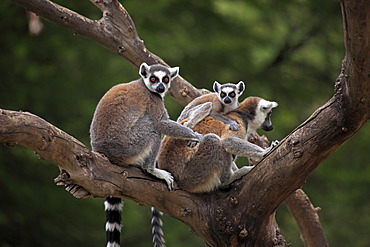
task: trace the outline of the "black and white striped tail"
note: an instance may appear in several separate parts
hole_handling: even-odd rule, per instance
[[[123,201],[119,198],[111,197],[107,197],[104,203],[105,207],[106,217],[106,239],[107,247],[119,247],[120,245],[120,235],[122,226],[121,223],[121,216],[123,205]]]
[[[152,228],[152,233],[153,243],[154,247],[165,247],[165,243],[164,236],[162,228],[163,223],[161,219],[162,212],[153,207],[151,208],[152,212],[152,218],[151,222]]]

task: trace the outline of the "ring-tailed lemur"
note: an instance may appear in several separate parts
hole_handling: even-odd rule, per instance
[[[196,98],[185,107],[177,120],[179,122],[187,118],[187,121],[183,124],[189,128],[193,128],[207,116],[211,116],[229,126],[231,130],[238,130],[238,124],[234,121],[226,117],[224,115],[235,109],[239,106],[239,98],[242,94],[245,88],[244,82],[240,81],[236,84],[231,83],[221,84],[215,81],[213,85],[214,93],[206,94]],[[152,206],[152,235],[154,247],[165,247],[162,226],[162,221],[160,217],[162,213]],[[195,145],[193,141],[188,145]]]
[[[279,105],[275,102],[267,101],[258,97],[249,97],[242,102],[238,108],[230,112],[226,117],[236,122],[240,127],[237,131],[233,131],[225,123],[218,121],[211,117],[207,117],[195,126],[194,130],[205,135],[203,141],[195,146],[189,145],[189,141],[177,140],[167,137],[163,139],[158,159],[158,167],[169,171],[173,174],[178,185],[185,190],[196,193],[208,192],[227,185],[240,178],[251,170],[254,166],[244,166],[239,170],[235,163],[235,155],[246,156],[256,162],[269,152],[279,141],[274,141],[266,150],[260,147],[247,141],[251,135],[257,135],[256,130],[260,128],[266,131],[271,131],[273,127],[270,117],[273,108]],[[160,212],[153,208],[152,221],[153,239],[162,239],[160,243],[164,243],[163,237],[162,224],[160,217]],[[204,114],[195,107],[196,114],[203,115],[199,117],[195,115],[194,118],[200,119]],[[153,224],[153,222],[160,222],[160,224]]]
[[[244,156],[259,160],[269,152],[278,142],[274,141],[269,148],[264,149],[247,141],[248,136],[257,132],[255,131],[260,128],[268,132],[273,129],[270,117],[272,108],[276,107],[278,103],[268,101],[258,97],[249,97],[241,103],[239,107],[225,115],[229,118],[237,122],[240,128],[236,131],[232,131],[229,127],[222,122],[216,120],[211,117],[207,117],[196,125],[194,130],[205,135],[202,141],[198,143],[195,147],[189,147],[188,141],[178,140],[168,137],[163,138],[161,149],[158,158],[158,167],[171,172],[180,188],[190,192],[199,193],[212,191],[220,187],[226,186],[247,173],[254,167],[252,166],[247,166],[237,169],[234,161],[233,155]]]
[[[227,125],[233,130],[238,130],[238,124],[224,116],[229,112],[235,109],[239,106],[239,98],[242,94],[245,88],[243,80],[236,84],[231,83],[221,84],[215,81],[213,85],[214,93],[206,94],[196,98],[186,106],[177,120],[179,122],[183,120],[188,119],[189,120],[183,124],[190,128],[194,128],[194,126],[207,116],[210,116],[218,120],[223,122]]]
[[[141,166],[144,170],[160,179],[165,180],[169,189],[172,189],[173,183],[173,177],[169,172],[156,168],[156,159],[160,146],[162,135],[171,136],[175,138],[182,138],[187,140],[198,141],[202,140],[202,135],[194,132],[190,129],[174,121],[170,120],[166,109],[164,105],[163,98],[169,89],[171,80],[178,76],[179,71],[179,67],[169,68],[158,64],[149,66],[145,63],[142,63],[139,70],[141,78],[132,82],[119,84],[110,89],[103,97],[98,104],[91,124],[90,131],[92,149],[107,156],[111,162],[121,166],[134,165]],[[121,230],[121,224],[119,220],[121,210],[123,205],[120,199],[107,198],[105,204],[107,219],[106,227],[107,237],[107,246],[119,246],[119,234]]]

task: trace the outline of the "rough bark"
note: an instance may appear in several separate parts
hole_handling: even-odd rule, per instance
[[[341,72],[335,84],[334,96],[291,133],[261,162],[244,178],[234,183],[230,189],[200,195],[188,193],[179,189],[168,191],[164,183],[154,178],[135,167],[118,167],[113,165],[104,157],[87,149],[82,143],[38,117],[29,113],[1,110],[0,115],[0,142],[15,145],[19,144],[35,151],[43,158],[57,163],[61,169],[61,174],[56,180],[57,184],[66,186],[73,195],[80,198],[113,196],[128,198],[141,204],[154,206],[165,213],[184,222],[210,245],[215,246],[286,246],[285,240],[281,235],[274,216],[277,206],[303,185],[307,176],[323,161],[359,130],[369,120],[370,110],[370,77],[369,70],[370,2],[366,0],[341,0],[344,26],[346,55],[342,64]],[[143,61],[150,63],[165,63],[146,49],[143,43],[138,37],[133,23],[127,12],[117,1],[99,0],[92,2],[104,12],[101,20],[93,21],[46,0],[13,0],[30,10],[54,22],[64,26],[99,43],[127,59],[136,66]],[[183,104],[202,93],[180,77],[177,86],[172,88],[172,94],[176,100]]]

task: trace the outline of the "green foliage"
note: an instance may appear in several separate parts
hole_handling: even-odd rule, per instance
[[[282,139],[315,110],[332,96],[334,82],[340,70],[341,61],[344,55],[341,13],[338,1],[311,1],[307,0],[283,1],[253,0],[249,1],[205,0],[177,1],[159,0],[155,1],[128,1],[122,2],[135,22],[139,34],[148,48],[173,66],[180,66],[181,75],[198,87],[210,89],[215,79],[221,83],[246,81],[246,90],[243,97],[257,95],[280,103],[272,117],[275,127],[273,132],[267,134],[270,139]],[[89,126],[95,106],[100,98],[113,85],[138,78],[137,71],[128,62],[91,41],[74,34],[70,31],[44,20],[44,29],[40,36],[28,35],[26,13],[24,9],[8,1],[1,1],[0,45],[1,49],[0,68],[0,108],[29,111],[38,115],[89,145]],[[0,246],[102,246],[104,242],[104,216],[102,199],[77,200],[60,187],[55,186],[52,179],[59,174],[56,165],[39,159],[30,151],[20,147],[11,148],[0,146],[0,184],[2,199],[0,203]],[[370,241],[366,232],[370,223],[370,201],[366,195],[370,184],[370,172],[367,160],[370,129],[366,125],[362,130],[311,174],[303,188],[316,206],[320,206],[322,222],[331,246],[370,246]],[[123,241],[127,246],[150,246],[150,211],[148,207],[141,207],[130,201],[125,201]],[[185,225],[168,217],[164,217],[166,239],[169,246],[203,246],[202,240],[190,233]],[[284,235],[295,246],[301,246],[297,227],[291,215],[281,206],[278,212],[278,219]],[[57,1],[91,18],[100,19],[100,12],[87,1]],[[182,108],[172,99],[166,97],[166,104],[174,120]]]

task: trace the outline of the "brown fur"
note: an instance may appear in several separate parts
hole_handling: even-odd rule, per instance
[[[224,108],[222,104],[218,98],[216,93],[209,93],[196,98],[186,106],[189,108],[193,108],[193,107],[207,102],[211,102],[213,107],[212,108],[213,111],[221,113],[224,113]]]
[[[158,121],[169,118],[164,107],[162,98],[158,95],[149,91],[141,80],[120,84],[115,86],[108,91],[100,101],[96,109],[90,130],[91,134],[91,143],[94,151],[100,152],[104,154],[112,161],[120,165],[139,164],[143,164],[146,154],[151,150],[154,143],[149,141],[141,142],[142,137],[135,134],[135,128],[140,128],[141,135],[153,135],[160,139],[160,133],[153,133],[155,128],[154,123],[148,120],[141,123],[138,120],[142,119],[149,115]],[[127,97],[134,93],[136,97]],[[137,102],[140,98],[140,103]],[[143,152],[144,149],[148,152]]]
[[[224,139],[230,136],[238,137],[244,140],[247,134],[248,122],[249,121],[253,120],[253,116],[256,114],[255,108],[257,107],[258,103],[261,98],[257,97],[249,97],[239,104],[241,105],[236,109],[225,115],[228,117],[228,118],[237,122],[240,128],[236,131],[233,131],[226,125],[220,121],[216,120],[211,117],[207,117],[202,121],[195,126],[194,131],[203,134],[214,133],[222,139]]]
[[[211,191],[221,186],[225,186],[248,172],[243,168],[236,171],[232,171],[234,165],[231,153],[226,151],[223,147],[223,141],[235,138],[246,143],[248,124],[249,121],[253,121],[253,113],[259,102],[260,98],[256,97],[249,97],[242,102],[238,108],[226,115],[230,119],[236,121],[240,127],[238,131],[233,131],[221,121],[216,120],[211,117],[207,117],[195,126],[194,131],[205,135],[204,140],[198,144],[194,148],[190,148],[187,141],[165,137],[162,143],[161,150],[158,159],[158,165],[160,169],[166,170],[172,173],[176,181],[181,188],[188,191],[198,193]],[[218,139],[214,134],[220,137]]]

